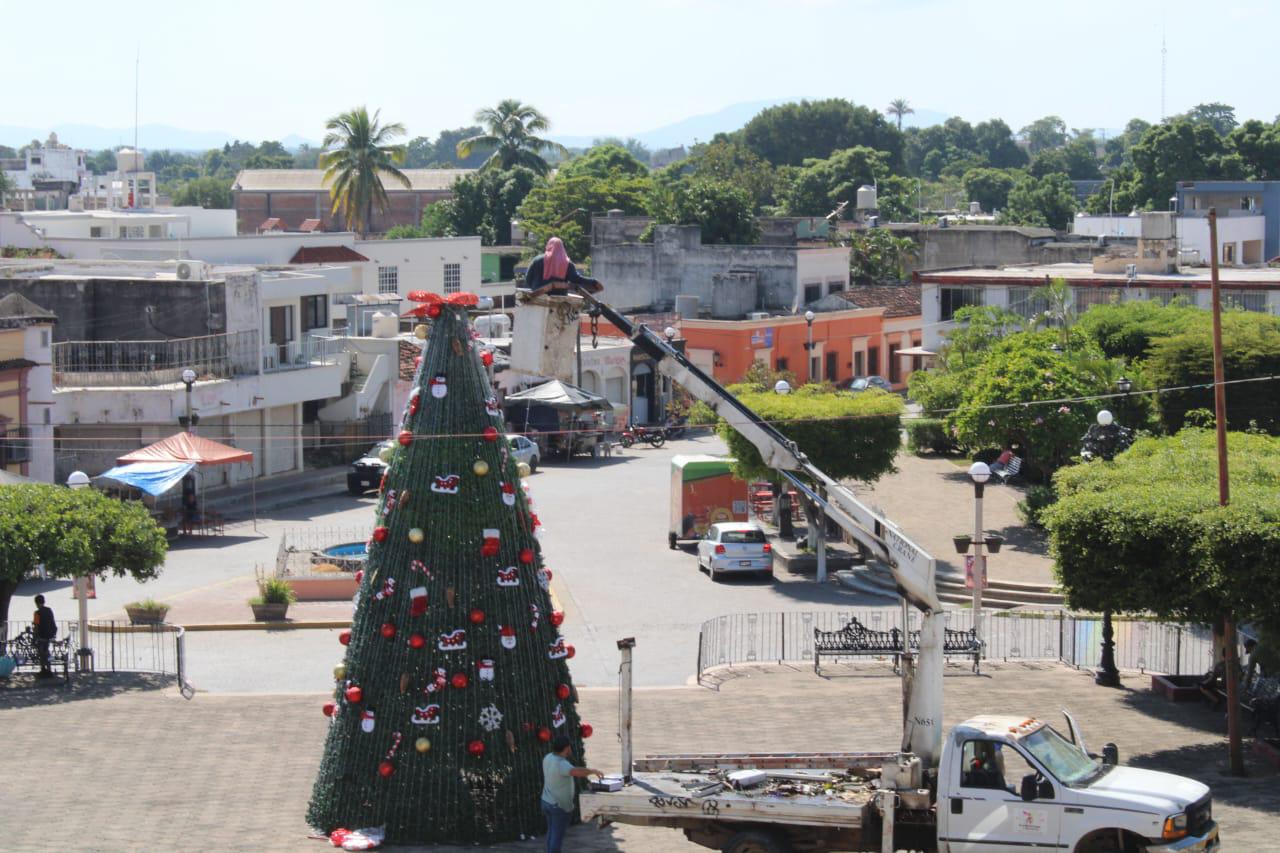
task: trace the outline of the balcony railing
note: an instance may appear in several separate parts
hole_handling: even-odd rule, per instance
[[[5,465],[29,462],[31,458],[31,439],[29,429],[25,427],[17,427],[0,433],[0,464]]]
[[[59,387],[76,387],[155,386],[180,383],[183,371],[192,368],[200,379],[221,378],[256,374],[259,368],[257,331],[250,330],[209,336],[152,341],[61,342],[53,344],[54,384]]]
[[[335,363],[335,355],[343,350],[342,339],[326,335],[308,334],[299,340],[291,341],[281,344],[268,344],[262,348],[262,368],[264,372],[271,372],[300,369],[331,364]]]

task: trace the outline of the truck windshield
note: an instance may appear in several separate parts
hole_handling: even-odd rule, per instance
[[[1060,735],[1048,725],[1019,741],[1033,756],[1060,781],[1069,786],[1084,783],[1098,771],[1100,762],[1087,756],[1079,749]]]

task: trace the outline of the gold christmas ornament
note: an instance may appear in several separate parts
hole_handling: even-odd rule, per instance
[[[333,676],[336,681],[341,681],[346,678],[347,670],[344,663],[339,663],[333,667]]]
[[[424,340],[428,337],[428,327],[424,324],[419,324],[414,327],[413,334],[417,339]]]
[[[446,599],[448,607],[452,608],[455,604],[456,593],[454,587],[446,587]]]
[[[488,474],[490,467],[486,461],[482,459],[477,459],[473,464],[472,469],[474,474],[478,476],[484,476]]]
[[[509,730],[505,732],[505,740],[510,751],[514,753],[517,749],[515,738],[513,733]]]
[[[429,739],[425,737],[418,737],[415,742],[415,748],[418,753],[425,753],[429,751],[431,747],[431,743]]]
[[[522,478],[527,477],[531,474],[531,468],[526,462],[519,462],[517,468],[518,475]]]
[[[402,694],[407,693],[411,683],[411,676],[407,673],[401,675],[400,680],[400,693]]]
[[[421,528],[413,527],[408,533],[408,538],[411,543],[416,544],[421,544],[425,539],[425,533]]]

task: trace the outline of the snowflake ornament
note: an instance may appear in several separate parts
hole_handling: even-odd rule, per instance
[[[479,722],[484,729],[491,732],[496,730],[501,726],[503,715],[495,705],[491,704],[481,709],[479,716]]]

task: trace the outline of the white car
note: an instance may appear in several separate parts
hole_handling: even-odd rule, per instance
[[[540,459],[538,445],[524,435],[511,435],[509,439],[514,458],[519,462],[524,462],[529,465],[531,472],[536,472]]]
[[[725,522],[711,525],[697,547],[697,558],[700,571],[705,568],[713,581],[718,581],[722,573],[761,572],[772,574],[773,568],[772,548],[763,531],[758,525],[748,522]]]

